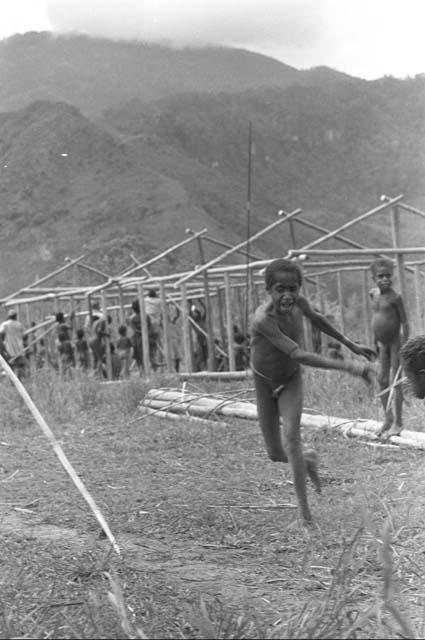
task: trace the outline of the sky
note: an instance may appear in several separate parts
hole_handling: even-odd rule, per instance
[[[240,47],[271,56],[298,69],[324,65],[367,79],[390,75],[403,78],[425,72],[425,39],[423,35],[425,20],[425,0],[0,0],[0,38],[6,38],[17,33],[46,30],[61,34],[76,32],[117,39],[134,39],[180,46],[222,45]]]

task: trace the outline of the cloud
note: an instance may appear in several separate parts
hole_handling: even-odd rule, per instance
[[[47,0],[47,11],[54,30],[60,33],[77,32],[114,38],[138,39],[150,42],[168,42],[176,46],[185,45],[220,44],[232,46],[278,46],[283,45],[304,48],[313,44],[320,38],[321,15],[317,1],[309,0],[219,0],[215,2],[204,0],[94,0],[86,1],[68,0]]]

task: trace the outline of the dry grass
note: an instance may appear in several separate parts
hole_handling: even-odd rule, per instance
[[[316,526],[308,531],[299,524],[296,510],[283,507],[295,501],[288,468],[267,461],[256,423],[242,420],[227,420],[228,426],[212,426],[148,417],[137,421],[137,404],[151,386],[178,385],[176,378],[108,385],[82,378],[67,383],[46,372],[28,387],[31,394],[79,474],[96,499],[123,551],[121,559],[112,553],[97,524],[14,391],[5,380],[1,387],[0,483],[1,487],[0,528],[2,567],[0,591],[0,638],[76,638],[161,637],[202,638],[370,638],[423,637],[423,588],[424,562],[423,503],[425,476],[421,451],[374,448],[331,431],[308,431],[303,439],[319,452],[324,483],[324,497],[309,493]],[[306,372],[306,407],[342,417],[380,418],[380,407],[361,383],[348,377]],[[421,429],[423,404],[413,399],[406,409],[406,427]],[[219,389],[232,393],[228,386],[208,385],[201,387],[210,392]]]

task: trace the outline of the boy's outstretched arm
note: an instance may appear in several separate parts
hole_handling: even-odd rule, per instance
[[[299,305],[304,315],[310,320],[313,325],[323,332],[339,341],[357,355],[363,356],[370,360],[376,357],[375,351],[366,345],[357,344],[345,336],[328,321],[325,316],[320,313],[315,311],[310,305],[306,298],[300,295]]]
[[[291,352],[290,357],[301,364],[317,368],[326,369],[343,370],[354,375],[361,377],[369,384],[371,383],[372,379],[376,374],[376,369],[372,364],[356,361],[336,360],[322,356],[322,355],[306,351],[300,348],[298,348]]]

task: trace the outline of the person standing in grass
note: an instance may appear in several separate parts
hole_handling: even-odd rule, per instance
[[[24,346],[23,342],[24,334],[24,327],[17,317],[17,311],[13,309],[8,312],[7,320],[0,325],[0,332],[4,334],[4,341],[6,349],[10,357],[9,364],[19,378],[24,377],[26,368],[26,360],[24,356]]]
[[[380,396],[385,415],[384,421],[377,436],[388,438],[393,435],[399,435],[402,430],[402,412],[403,396],[401,386],[396,386],[394,392],[395,416],[390,406],[388,408],[389,386],[394,380],[400,365],[400,349],[409,337],[409,326],[402,297],[393,289],[392,282],[394,267],[393,262],[387,258],[378,258],[371,265],[372,278],[377,286],[370,291],[370,296],[372,303],[372,327],[374,338],[378,353],[379,370],[378,381],[381,391],[388,390]]]
[[[130,367],[131,357],[132,343],[130,339],[127,334],[127,326],[123,324],[119,326],[118,331],[119,337],[116,344],[117,354],[120,359],[121,363],[121,373],[124,378],[128,378],[130,374]]]
[[[302,272],[296,263],[285,259],[278,259],[271,262],[265,269],[265,284],[270,300],[257,308],[254,314],[251,327],[251,367],[253,371],[259,421],[269,458],[274,461],[289,462],[291,466],[298,503],[304,523],[311,523],[312,519],[307,500],[306,473],[310,477],[317,491],[321,491],[316,452],[312,450],[302,451],[300,428],[303,400],[302,365],[326,369],[342,370],[363,378],[369,384],[374,369],[368,362],[335,360],[305,350],[302,343],[303,316],[307,318],[315,327],[343,344],[356,354],[370,359],[375,355],[372,349],[355,343],[341,333],[321,314],[314,310],[300,291],[302,284]],[[280,424],[280,417],[283,422],[283,442]]]

